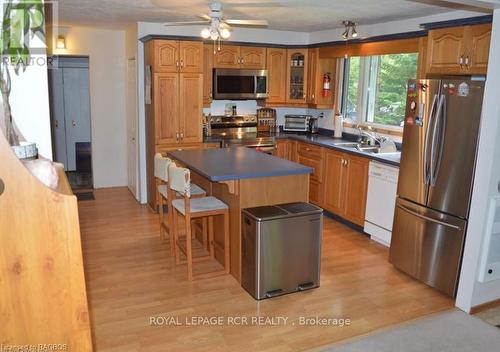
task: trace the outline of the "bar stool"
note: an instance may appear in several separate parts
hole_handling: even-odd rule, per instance
[[[176,199],[172,201],[173,224],[176,265],[183,264],[180,258],[181,251],[186,257],[188,276],[188,280],[191,281],[196,278],[212,277],[229,273],[230,266],[229,239],[229,209],[227,205],[220,200],[212,196],[197,198],[191,198],[190,170],[172,165],[169,168],[169,181],[170,194],[177,192],[183,196],[183,199]],[[223,246],[224,254],[224,269],[198,274],[193,274],[193,262],[198,262],[208,260],[215,260],[215,246],[213,226],[213,217],[219,215],[223,216],[224,220],[224,242]],[[191,220],[198,218],[209,218],[208,232],[209,242],[209,254],[207,255],[194,257],[191,230]],[[185,246],[181,239],[179,233],[178,219],[181,215],[184,217],[186,233],[185,237]]]
[[[172,255],[174,255],[174,248],[173,235],[170,230],[169,224],[172,224],[172,220],[171,203],[168,196],[169,193],[168,188],[168,169],[171,165],[175,165],[171,159],[162,156],[161,153],[157,153],[154,158],[154,173],[157,185],[157,197],[159,205],[160,236],[160,239],[165,240],[167,235],[169,236],[170,250]],[[195,184],[191,184],[191,191],[194,197],[202,197],[206,196],[206,192],[200,187]],[[168,223],[165,221],[164,206],[167,205]]]

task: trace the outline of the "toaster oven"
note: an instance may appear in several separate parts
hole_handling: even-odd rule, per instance
[[[285,115],[285,123],[283,127],[284,132],[285,131],[294,132],[308,132],[309,130],[309,121],[312,117],[309,115]]]

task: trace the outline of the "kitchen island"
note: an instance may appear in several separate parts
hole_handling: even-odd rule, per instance
[[[309,175],[313,172],[312,168],[269,155],[248,148],[241,147],[237,148],[210,149],[206,150],[186,150],[169,152],[168,156],[191,170],[191,180],[206,190],[207,194],[217,197],[229,206],[230,218],[230,272],[237,280],[241,282],[241,210],[245,208],[293,202],[308,202],[309,196]],[[217,219],[214,223],[216,256],[219,261],[223,261],[223,255],[217,243],[222,243],[223,223]]]

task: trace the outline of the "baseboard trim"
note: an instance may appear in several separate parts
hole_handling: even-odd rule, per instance
[[[493,301],[478,305],[475,306],[470,309],[470,314],[476,314],[483,311],[500,306],[500,299],[498,299]]]

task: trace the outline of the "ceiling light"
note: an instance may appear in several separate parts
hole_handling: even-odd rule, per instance
[[[346,28],[342,35],[342,36],[344,39],[348,39],[349,31],[349,30],[350,29]]]
[[[229,29],[225,28],[224,27],[221,31],[220,29],[220,35],[222,39],[228,39],[231,35],[231,33]]]
[[[349,32],[351,32],[351,38],[356,38],[358,37],[358,33],[356,30],[356,23],[352,21],[348,20],[345,20],[341,23],[345,26],[345,30],[342,34],[342,38],[346,41],[349,37]]]
[[[208,28],[204,28],[201,32],[201,37],[205,39],[208,39],[210,37],[211,33],[210,29]]]
[[[57,38],[56,43],[56,48],[59,49],[66,49],[66,46],[65,37],[61,35],[60,34]]]
[[[215,41],[215,40],[219,39],[219,34],[217,30],[216,29],[212,29],[210,33],[210,39]]]

